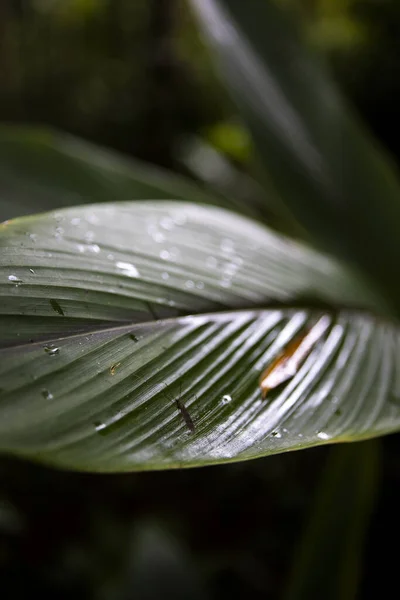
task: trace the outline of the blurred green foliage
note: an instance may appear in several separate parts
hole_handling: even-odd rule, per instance
[[[0,9],[0,61],[2,76],[0,99],[0,113],[3,121],[49,124],[148,160],[170,166],[174,163],[172,155],[174,145],[183,133],[196,130],[221,118],[224,112],[222,92],[201,94],[203,86],[213,89],[215,81],[209,64],[197,69],[207,55],[196,35],[185,4],[167,0],[134,0],[84,0],[3,0]],[[197,68],[189,68],[191,59]]]
[[[181,141],[191,135],[202,137],[240,165],[249,161],[249,144],[237,123],[232,105],[215,74],[211,59],[203,45],[185,0],[2,0],[0,7],[0,68],[2,75],[0,94],[1,121],[47,124],[161,165],[187,172],[179,157]],[[374,131],[397,158],[400,148],[392,124],[396,121],[400,87],[395,69],[400,57],[398,38],[400,5],[394,0],[278,0],[302,20],[306,39],[326,55],[340,84]]]
[[[149,473],[121,476],[94,476],[60,473],[14,460],[0,460],[0,569],[3,598],[24,598],[36,592],[42,598],[142,599],[159,597],[160,581],[166,598],[280,598],[284,591],[304,520],[309,511],[319,475],[324,472],[327,449],[318,449],[241,464],[186,472]],[[179,151],[182,139],[201,137],[240,168],[246,168],[250,156],[245,134],[236,126],[234,110],[214,74],[211,62],[201,43],[184,0],[0,0],[0,117],[2,121],[48,124],[157,164],[187,171]],[[400,142],[396,129],[400,91],[397,69],[400,58],[400,4],[394,0],[278,0],[303,20],[305,38],[324,52],[340,84],[375,133],[399,162]],[[383,440],[382,484],[372,518],[358,598],[384,597],[397,587],[397,554],[389,551],[389,539],[398,537],[397,512],[400,499],[399,450],[398,436]],[[149,581],[157,584],[153,591]]]

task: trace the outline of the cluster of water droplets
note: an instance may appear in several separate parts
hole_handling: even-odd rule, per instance
[[[221,276],[220,285],[227,288],[231,287],[234,278],[238,270],[241,266],[243,261],[240,257],[236,255],[235,246],[233,240],[228,239],[224,239],[221,241],[220,248],[221,252],[224,258],[224,260],[221,266],[222,275]]]
[[[217,257],[213,256],[208,256],[206,259],[206,268],[212,272],[210,273],[217,271],[220,276],[219,283],[221,287],[228,288],[232,285],[234,278],[243,262],[241,257],[237,256],[233,240],[229,239],[222,239],[220,245],[220,252],[222,256]]]
[[[95,236],[94,232],[89,230],[90,231],[86,231],[83,237],[85,243],[78,243],[77,248],[80,253],[86,253],[99,254],[101,250],[100,246],[94,242]]]

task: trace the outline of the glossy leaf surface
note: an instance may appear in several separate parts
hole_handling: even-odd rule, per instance
[[[322,443],[368,437],[399,429],[400,419],[397,353],[399,341],[397,327],[386,321],[355,310],[326,309],[264,308],[274,302],[293,303],[307,295],[334,304],[340,300],[373,308],[376,301],[356,277],[328,258],[267,230],[262,226],[219,209],[179,203],[131,203],[82,207],[12,221],[1,228],[0,274],[1,278],[0,449],[70,468],[111,471],[189,466],[246,459]],[[298,338],[314,326],[324,311],[327,328],[315,341],[293,377],[261,398],[259,375]]]

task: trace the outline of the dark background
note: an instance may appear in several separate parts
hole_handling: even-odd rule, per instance
[[[282,598],[313,503],[314,494],[328,457],[329,450],[318,448],[239,464],[183,471],[107,476],[59,472],[9,458],[0,460],[0,587],[3,598],[25,598],[35,594],[42,598],[108,599],[197,598]],[[235,169],[248,172],[248,139],[236,124],[234,108],[217,81],[183,0],[0,0],[0,118],[3,122],[51,125],[130,155],[190,175],[187,164],[182,158],[184,144],[200,139],[223,154]],[[308,0],[282,2],[296,10],[308,41],[324,53],[340,86],[397,163],[400,155],[398,119],[400,100],[400,6],[397,0]],[[388,546],[399,537],[398,510],[400,503],[399,438],[395,436],[382,440],[381,476],[366,543],[359,598],[382,597],[397,587],[397,552]]]

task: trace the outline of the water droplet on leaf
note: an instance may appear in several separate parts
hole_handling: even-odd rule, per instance
[[[155,232],[152,236],[153,240],[157,243],[161,243],[165,241],[165,236],[160,232]]]
[[[232,401],[232,397],[229,395],[227,394],[223,396],[221,402],[224,406]]]
[[[114,265],[118,268],[117,269],[121,270],[124,275],[135,278],[135,277],[139,277],[139,272],[133,264],[126,262],[119,261]]]
[[[225,279],[225,278],[220,281],[220,285],[225,288],[229,288],[231,285],[231,280],[229,279]]]
[[[44,351],[50,356],[54,356],[58,354],[59,354],[59,348],[54,346],[55,345],[48,345],[44,346]]]
[[[160,258],[164,260],[169,260],[170,258],[170,253],[166,250],[162,250],[160,253]]]
[[[165,217],[161,219],[159,224],[162,228],[167,230],[171,230],[174,226],[175,225],[174,220],[169,217]]]
[[[12,274],[8,276],[8,280],[16,285],[19,285],[23,283],[23,282],[20,278],[13,274]]]
[[[220,245],[221,251],[226,253],[230,253],[234,251],[234,242],[230,239],[223,239]]]
[[[86,215],[86,221],[92,224],[98,224],[99,222],[99,218],[94,214],[90,214]]]

